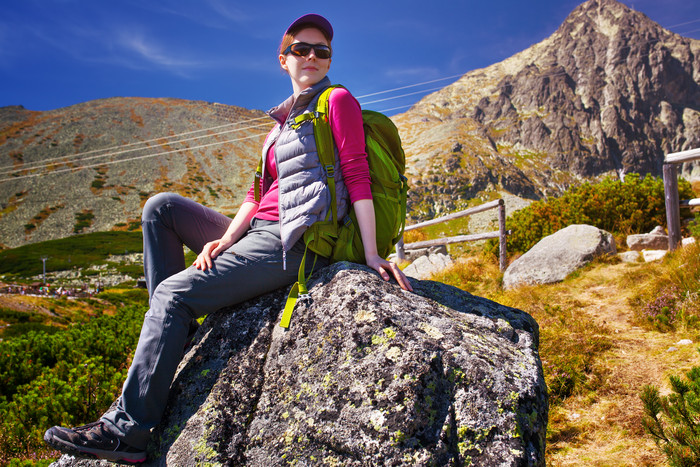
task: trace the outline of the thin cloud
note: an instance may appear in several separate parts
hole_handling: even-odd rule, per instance
[[[136,57],[156,66],[169,69],[182,71],[188,69],[204,66],[201,61],[184,58],[166,50],[154,41],[148,39],[142,34],[136,34],[123,32],[119,36],[118,42],[120,46],[124,48],[127,54],[135,53]]]
[[[230,29],[233,23],[238,26],[240,26],[251,21],[252,17],[239,8],[236,7],[228,2],[219,0],[207,0],[203,3],[187,2],[170,2],[166,4],[155,4],[147,3],[139,4],[138,7],[157,14],[165,14],[185,19],[197,25],[213,29]]]
[[[231,21],[240,24],[249,22],[252,18],[242,10],[229,2],[218,0],[207,0],[207,4],[218,14]]]

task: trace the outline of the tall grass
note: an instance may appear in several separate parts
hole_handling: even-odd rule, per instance
[[[697,328],[700,324],[700,245],[696,243],[670,253],[662,263],[648,265],[644,274],[648,277],[643,287],[635,286],[636,293],[630,298],[630,303],[635,313],[635,322],[644,328],[662,331],[668,331],[678,329]],[[630,282],[635,278],[629,278]]]

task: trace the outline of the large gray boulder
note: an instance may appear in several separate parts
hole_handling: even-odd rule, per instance
[[[527,252],[511,263],[504,274],[503,285],[505,289],[513,288],[522,285],[544,284],[562,281],[571,273],[584,266],[596,257],[607,254],[615,255],[617,251],[614,239],[610,233],[589,225],[571,225],[541,240]]]
[[[284,289],[212,315],[205,320],[196,337],[194,345],[182,361],[172,388],[165,417],[149,448],[150,466],[229,465],[265,466],[290,465],[436,465],[544,465],[545,437],[548,410],[546,389],[538,352],[538,325],[528,314],[436,282],[412,280],[414,293],[403,291],[394,282],[385,282],[367,267],[340,262],[322,270],[310,283],[311,300],[299,303],[286,333],[277,324],[287,295]],[[78,461],[65,455],[55,465],[102,465],[94,461]]]

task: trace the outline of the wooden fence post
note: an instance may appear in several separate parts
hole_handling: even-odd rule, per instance
[[[405,259],[404,240],[402,235],[401,239],[397,242],[396,247],[397,259],[400,261],[404,261]]]
[[[681,240],[680,221],[680,214],[678,185],[676,165],[671,163],[667,163],[663,165],[663,176],[665,197],[666,215],[668,235],[668,250],[675,250],[679,245]]]
[[[506,227],[506,216],[504,200],[499,198],[498,212],[499,228],[499,266],[501,272],[505,271],[507,266],[506,245],[507,236]]]

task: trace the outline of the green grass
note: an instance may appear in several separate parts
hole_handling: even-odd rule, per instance
[[[42,273],[43,264],[41,258],[48,257],[46,264],[46,272],[83,268],[93,265],[104,264],[110,255],[142,252],[142,237],[141,232],[134,232],[112,231],[77,235],[62,239],[31,244],[8,250],[0,251],[0,274],[9,274],[25,277],[35,276]]]

